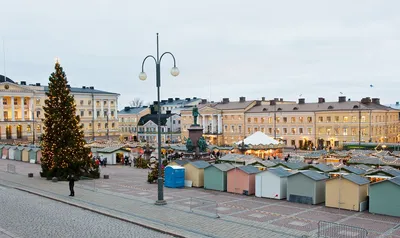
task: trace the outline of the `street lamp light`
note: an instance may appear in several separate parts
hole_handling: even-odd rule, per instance
[[[160,65],[162,59],[164,55],[168,54],[172,56],[174,62],[174,66],[171,70],[171,75],[175,76],[179,76],[179,70],[176,66],[176,61],[174,55],[170,52],[164,52],[160,57],[159,52],[159,38],[157,32],[157,57],[152,56],[154,55],[149,55],[145,57],[142,63],[142,70],[139,75],[139,79],[143,81],[147,79],[147,75],[144,71],[144,67],[145,61],[149,58],[154,59],[156,66],[156,77],[157,97],[157,101],[158,107],[157,105],[158,128],[157,132],[158,136],[158,189],[158,199],[155,204],[158,205],[165,205],[166,201],[164,200],[163,191],[163,181],[161,167],[162,163],[161,156],[161,119],[160,96],[160,88],[161,84]]]

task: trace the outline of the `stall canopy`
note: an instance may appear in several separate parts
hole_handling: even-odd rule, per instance
[[[280,145],[279,141],[276,140],[260,131],[258,131],[246,138],[242,141],[237,142],[236,144],[239,145],[243,143],[248,146],[267,146],[276,145],[274,146]]]

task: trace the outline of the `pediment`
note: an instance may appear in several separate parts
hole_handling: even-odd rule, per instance
[[[20,85],[12,83],[6,82],[2,82],[4,83],[0,83],[0,92],[10,92],[27,93],[34,93],[35,91],[23,85]]]
[[[216,114],[221,112],[221,110],[213,108],[209,106],[206,106],[200,109],[199,110],[200,114]]]
[[[149,127],[147,126],[153,127],[157,125],[157,124],[152,121],[152,120],[150,120],[144,124],[143,127]]]

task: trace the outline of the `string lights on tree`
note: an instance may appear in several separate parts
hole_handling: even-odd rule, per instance
[[[70,91],[66,75],[57,58],[55,65],[55,72],[51,73],[49,80],[48,92],[46,92],[47,99],[43,108],[45,113],[44,126],[44,132],[41,143],[42,149],[42,157],[41,161],[42,171],[42,176],[49,177],[65,177],[69,174],[82,175],[94,177],[99,177],[98,169],[90,157],[91,149],[85,146],[84,134],[80,122],[80,118],[76,113],[76,107],[74,97],[70,95]]]

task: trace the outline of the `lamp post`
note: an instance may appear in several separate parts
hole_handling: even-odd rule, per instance
[[[162,163],[161,156],[161,119],[160,96],[160,88],[161,84],[160,65],[162,59],[164,55],[168,54],[172,56],[174,62],[174,66],[171,70],[171,75],[175,76],[179,76],[179,70],[176,66],[176,61],[174,55],[170,52],[164,52],[160,57],[159,50],[159,38],[157,32],[157,53],[156,57],[149,55],[145,57],[142,63],[142,70],[139,76],[140,80],[147,80],[147,75],[144,71],[144,66],[145,62],[148,58],[152,58],[156,64],[156,76],[157,98],[157,108],[158,128],[157,132],[158,136],[158,199],[155,204],[158,205],[165,205],[166,201],[164,200],[163,191],[163,181],[161,167]]]

